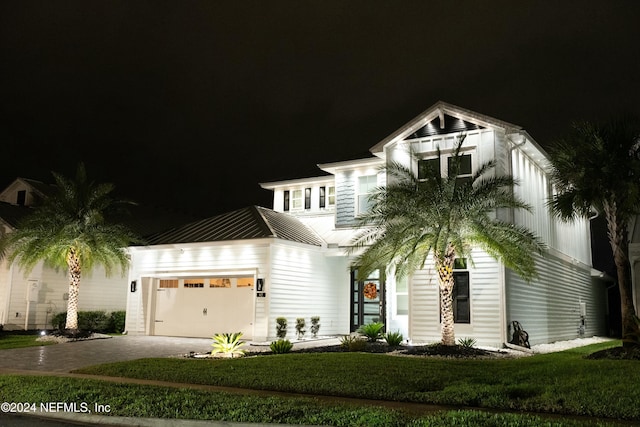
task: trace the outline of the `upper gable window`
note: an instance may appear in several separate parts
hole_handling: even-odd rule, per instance
[[[369,175],[365,176],[361,176],[358,178],[357,201],[357,214],[363,214],[369,211],[371,207],[372,203],[370,197],[377,185],[377,175]]]
[[[431,177],[440,177],[441,175],[440,158],[432,158],[430,159],[424,159],[418,160],[418,179],[422,180],[427,179]]]
[[[427,179],[431,177],[442,176],[442,168],[441,159],[438,158],[418,159],[418,179],[423,180]],[[472,176],[472,158],[471,154],[459,155],[459,163],[457,173],[456,175],[459,181],[465,182],[471,180]],[[454,157],[446,157],[446,167],[447,174],[454,173],[455,166],[454,161]]]
[[[459,182],[469,182],[472,178],[472,166],[471,155],[470,154],[466,155],[459,155],[459,162],[457,174],[457,178]],[[455,168],[454,161],[454,157],[450,157],[447,159],[448,163],[448,170],[451,174]]]
[[[16,204],[20,206],[24,206],[26,202],[26,190],[19,190],[17,193]]]

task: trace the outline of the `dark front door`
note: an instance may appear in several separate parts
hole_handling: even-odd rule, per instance
[[[378,270],[373,273],[365,280],[356,280],[357,270],[352,270],[351,275],[351,318],[350,323],[351,332],[355,332],[362,325],[374,322],[378,322],[385,323],[384,274]]]

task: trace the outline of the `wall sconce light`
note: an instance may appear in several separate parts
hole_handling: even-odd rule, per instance
[[[137,281],[135,280],[130,282],[130,292],[134,293],[135,291],[136,293],[137,285]]]

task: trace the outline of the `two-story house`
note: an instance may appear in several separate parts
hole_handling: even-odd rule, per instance
[[[129,279],[132,285],[127,304],[127,328],[131,333],[192,336],[210,336],[218,332],[242,332],[252,340],[273,340],[278,316],[289,319],[289,335],[293,338],[295,318],[321,316],[321,335],[347,334],[372,321],[383,321],[387,331],[399,331],[412,342],[435,342],[441,340],[438,289],[432,263],[403,280],[397,280],[385,267],[364,281],[355,281],[353,257],[347,250],[357,232],[355,218],[370,208],[369,193],[387,182],[383,166],[390,161],[402,162],[417,170],[422,162],[438,167],[444,175],[448,167],[447,157],[461,133],[465,133],[463,174],[471,174],[488,159],[497,161],[496,174],[511,174],[521,183],[513,191],[533,207],[532,213],[508,209],[497,213],[501,218],[529,228],[543,239],[549,250],[537,259],[538,279],[528,284],[482,250],[473,250],[473,262],[459,261],[455,273],[455,325],[457,337],[474,337],[480,345],[500,346],[510,338],[509,324],[518,320],[529,333],[531,344],[603,334],[606,328],[606,285],[591,267],[590,234],[587,220],[565,225],[551,216],[545,204],[553,190],[549,181],[546,152],[521,127],[440,101],[372,147],[370,158],[317,165],[324,174],[314,177],[259,184],[273,192],[273,209],[250,207],[197,222],[152,236],[149,246],[131,247],[132,263]],[[436,166],[438,149],[445,154]],[[411,150],[420,156],[417,162],[409,155]]]

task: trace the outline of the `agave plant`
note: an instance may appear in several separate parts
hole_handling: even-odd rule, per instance
[[[245,351],[241,347],[246,343],[240,340],[242,336],[242,332],[237,332],[235,333],[228,333],[216,334],[212,337],[214,341],[212,345],[213,349],[211,353],[212,356],[220,353],[228,357],[233,357],[245,355]]]

